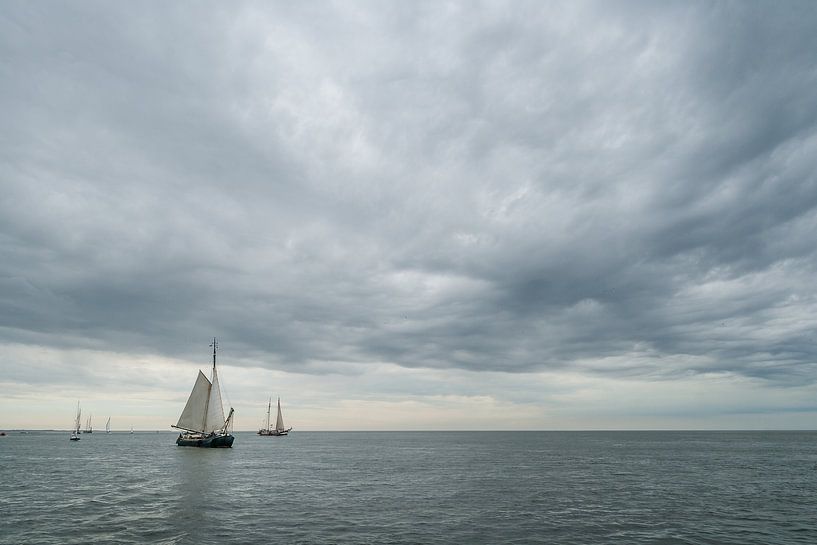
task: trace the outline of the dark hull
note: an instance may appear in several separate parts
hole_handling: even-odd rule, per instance
[[[210,436],[199,438],[187,438],[181,435],[177,439],[176,444],[179,446],[185,446],[207,448],[231,448],[235,437],[231,435],[222,435]]]
[[[284,436],[288,435],[288,433],[292,428],[285,430],[278,432],[280,431],[274,430],[261,430],[256,434],[263,436]]]

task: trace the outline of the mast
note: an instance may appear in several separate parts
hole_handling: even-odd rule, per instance
[[[218,377],[218,373],[215,354],[218,340],[214,339],[214,361],[206,409],[205,428],[205,432],[212,432],[218,430],[223,424],[225,420],[219,382]]]
[[[202,430],[206,433],[207,421],[207,417],[209,409],[209,405],[212,393],[212,383],[216,376],[216,365],[217,339],[214,337],[213,341],[210,346],[213,348],[213,365],[211,378],[209,386],[207,399],[205,405],[204,416],[203,414]]]
[[[270,423],[271,403],[271,396],[269,399],[268,406],[268,410],[266,422],[266,428],[269,432],[270,428]]]

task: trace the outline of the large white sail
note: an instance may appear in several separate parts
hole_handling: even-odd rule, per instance
[[[205,431],[208,401],[210,395],[211,383],[200,370],[197,379],[193,389],[176,426],[179,428],[202,432]]]
[[[282,415],[280,402],[280,398],[278,398],[277,418],[276,421],[276,430],[280,432],[285,430],[283,419]]]
[[[207,413],[204,428],[204,432],[209,433],[216,430],[220,430],[224,425],[225,418],[224,416],[217,371],[214,365],[213,370],[213,378],[210,393],[209,402],[207,406]]]

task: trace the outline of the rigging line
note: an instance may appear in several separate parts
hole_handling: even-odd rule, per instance
[[[219,381],[221,390],[224,394],[224,396],[226,399],[228,403],[228,407],[232,408],[233,407],[229,394],[225,385],[223,381],[221,380]],[[222,371],[225,367],[222,363]],[[223,376],[223,372],[219,372],[219,374]]]
[[[234,407],[233,406],[228,393],[226,387],[222,387],[223,392],[224,390],[225,397],[228,403],[227,403],[230,408]]]

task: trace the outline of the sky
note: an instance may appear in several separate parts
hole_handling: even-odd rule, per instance
[[[285,421],[297,430],[371,430],[816,429],[817,423],[817,4],[806,2],[427,2],[36,2],[8,0],[0,15],[0,428],[69,428],[78,400],[99,428],[110,415],[113,429],[170,429],[180,414],[199,369],[209,372],[212,337],[218,337],[222,396],[236,411],[236,430],[258,429],[270,397],[282,399]]]

